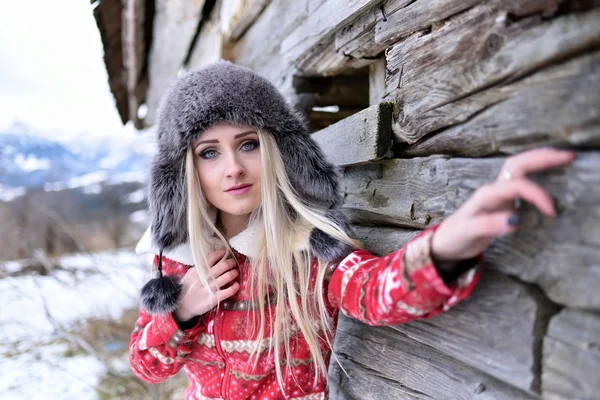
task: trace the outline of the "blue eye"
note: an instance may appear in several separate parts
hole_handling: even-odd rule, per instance
[[[216,157],[217,155],[217,151],[213,149],[208,149],[202,152],[201,152],[199,156],[204,159],[212,159]]]
[[[253,140],[248,140],[242,144],[241,149],[244,151],[251,151],[259,147],[259,143],[257,141]]]

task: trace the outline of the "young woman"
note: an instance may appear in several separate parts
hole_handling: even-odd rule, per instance
[[[361,249],[343,215],[335,209],[341,202],[337,171],[325,158],[302,122],[270,83],[250,70],[224,61],[203,70],[191,72],[178,79],[161,104],[158,122],[158,152],[153,162],[149,200],[152,226],[139,243],[137,251],[155,253],[156,276],[142,290],[142,305],[130,345],[130,365],[137,376],[153,384],[164,380],[184,367],[191,383],[185,394],[187,399],[323,399],[327,397],[327,374],[338,311],[372,325],[397,324],[430,317],[453,306],[471,293],[479,277],[477,266],[483,252],[495,237],[514,232],[518,223],[513,204],[520,197],[530,202],[547,215],[556,215],[550,195],[526,178],[528,173],[572,162],[574,153],[549,149],[535,150],[508,158],[498,181],[481,188],[454,214],[440,224],[426,229],[404,247],[382,258]]]

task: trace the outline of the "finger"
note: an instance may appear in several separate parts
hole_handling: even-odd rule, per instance
[[[210,273],[216,278],[222,275],[233,268],[237,265],[237,261],[234,258],[223,260],[219,262],[210,269]]]
[[[473,218],[473,231],[478,236],[492,238],[502,235],[512,233],[516,230],[520,221],[518,215],[509,211],[499,211],[499,212],[483,215]]]
[[[225,255],[227,251],[226,248],[221,248],[223,249],[219,249],[212,252],[207,255],[207,260],[209,264],[208,266],[209,268],[213,266],[219,262]]]
[[[221,301],[229,298],[233,296],[238,291],[240,286],[238,282],[234,282],[232,285],[224,289],[220,290],[216,293],[216,295],[219,301]]]
[[[556,212],[554,206],[551,196],[543,189],[538,185],[527,179],[519,179],[485,186],[476,192],[471,205],[473,214],[478,214],[485,211],[492,212],[506,208],[513,204],[517,198],[522,198],[535,206],[543,213],[550,216],[556,216]]]
[[[237,269],[233,269],[219,276],[216,280],[217,287],[220,288],[230,283],[238,277],[239,273]]]
[[[504,162],[503,171],[508,171],[515,178],[523,178],[530,173],[547,170],[547,169],[565,165],[573,161],[576,156],[575,151],[570,151],[546,148],[532,150],[516,155],[510,157]],[[504,178],[502,173],[498,179]]]

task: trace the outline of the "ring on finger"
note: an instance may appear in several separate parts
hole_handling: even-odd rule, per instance
[[[510,171],[506,170],[503,170],[501,174],[504,179],[504,180],[509,181],[513,179],[513,175]]]

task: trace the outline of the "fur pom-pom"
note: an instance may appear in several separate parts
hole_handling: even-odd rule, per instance
[[[177,309],[179,296],[182,290],[182,285],[170,276],[164,276],[152,279],[144,285],[141,291],[141,306],[151,314],[165,314],[173,312]]]

